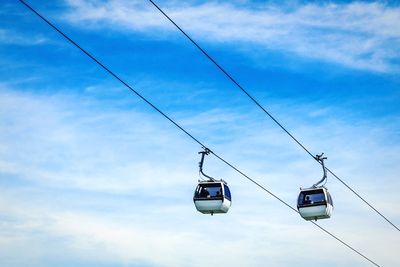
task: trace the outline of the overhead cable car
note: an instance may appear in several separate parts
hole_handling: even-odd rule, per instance
[[[322,157],[323,153],[320,155],[316,155],[315,158],[317,161],[321,163],[323,170],[323,176],[321,180],[309,188],[300,188],[300,192],[298,197],[297,206],[300,215],[306,220],[311,220],[326,219],[331,217],[333,209],[333,204],[331,196],[328,190],[324,185],[326,184],[327,180],[327,176],[326,169],[324,165],[324,160],[328,158]],[[323,183],[323,185],[319,185]]]
[[[206,150],[199,152],[201,155],[201,160],[199,163],[199,174],[208,179],[204,180],[199,180],[196,188],[194,193],[193,200],[196,208],[200,213],[206,214],[227,213],[231,205],[231,194],[229,188],[227,184],[224,180],[217,180],[203,173],[204,156],[212,152],[207,148],[204,149]]]

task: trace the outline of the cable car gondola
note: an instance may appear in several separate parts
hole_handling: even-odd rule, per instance
[[[204,157],[211,152],[206,147],[204,151],[199,152],[199,154],[202,154],[201,160],[199,164],[200,169],[199,173],[208,179],[199,182],[194,193],[193,200],[196,208],[200,213],[206,214],[227,213],[231,205],[231,194],[229,188],[227,184],[224,180],[217,180],[203,173],[202,169],[204,161]]]
[[[328,158],[322,157],[324,154],[318,155],[314,158],[322,164],[324,176],[318,183],[314,184],[311,188],[299,189],[301,190],[299,194],[297,202],[297,206],[299,213],[305,220],[309,220],[326,219],[331,217],[333,209],[333,204],[331,196],[327,188],[323,185],[319,186],[320,183],[326,182],[327,178],[326,170],[324,164],[324,160]]]
[[[333,206],[332,199],[326,187],[321,186],[321,187],[302,189],[299,195],[297,207],[300,214],[305,220],[313,220],[330,218],[333,210]]]
[[[204,214],[210,214],[212,215],[216,213],[227,213],[231,205],[231,198],[230,191],[225,181],[221,180],[222,181],[200,181],[195,191],[193,200],[198,211]]]

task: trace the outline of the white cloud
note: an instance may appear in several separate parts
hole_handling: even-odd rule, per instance
[[[207,173],[226,179],[231,187],[234,200],[232,208],[226,216],[203,216],[195,211],[191,198],[197,176],[198,146],[184,137],[156,114],[152,115],[138,111],[107,109],[101,100],[89,100],[73,95],[40,95],[16,92],[3,88],[0,92],[0,173],[1,184],[0,209],[2,216],[0,246],[5,258],[16,257],[16,252],[34,245],[35,249],[21,255],[21,267],[33,259],[44,265],[41,259],[70,257],[78,260],[108,262],[122,266],[139,262],[163,266],[198,266],[203,265],[258,266],[265,263],[275,266],[309,266],[309,260],[330,266],[365,266],[365,261],[318,230],[304,222],[295,214],[212,157],[207,158]],[[265,127],[254,114],[244,115],[228,110],[214,110],[196,117],[196,124],[189,118],[182,117],[179,121],[186,127],[209,142],[215,150],[291,204],[295,202],[299,185],[307,186],[321,176],[321,169],[295,148],[278,129]],[[349,175],[346,180],[363,188],[377,205],[396,222],[400,217],[397,207],[398,195],[396,188],[398,168],[397,144],[388,143],[383,126],[374,124],[352,125],[342,121],[334,123],[320,115],[334,111],[315,112],[315,107],[305,107],[302,113],[320,117],[319,125],[312,125],[306,121],[290,122],[293,131],[303,137],[303,141],[313,147],[325,147],[329,153],[329,167]],[[334,218],[321,224],[383,265],[395,265],[397,259],[396,240],[391,229],[332,178],[329,184],[336,206]],[[376,183],[375,169],[384,170],[379,177],[387,183]],[[225,129],[226,141],[213,137]],[[379,156],[385,150],[393,152],[386,158]],[[389,128],[397,127],[383,122]],[[56,248],[48,250],[49,243]],[[384,192],[380,197],[373,193]],[[63,257],[57,251],[65,252]]]
[[[239,47],[243,44],[254,44],[268,51],[279,51],[309,58],[330,62],[351,68],[382,72],[397,72],[399,68],[398,64],[393,62],[399,60],[400,34],[399,26],[400,22],[400,7],[386,6],[382,2],[364,3],[358,2],[343,4],[309,4],[287,7],[283,7],[275,5],[266,5],[261,9],[238,7],[233,4],[219,3],[208,3],[193,5],[174,2],[173,4],[163,4],[162,6],[172,19],[193,37],[201,43],[205,40],[212,43],[229,43]],[[140,1],[92,1],[70,0],[71,11],[66,15],[70,22],[84,24],[85,26],[106,27],[143,32],[155,36],[166,36],[176,32],[172,25],[149,3]]]
[[[40,177],[48,182],[76,184],[74,185],[100,187],[101,181],[106,182],[107,190],[115,189],[129,190],[131,182],[134,188],[147,185],[152,187],[152,182],[147,179],[148,176],[160,177],[159,181],[166,184],[171,182],[164,178],[163,171],[173,173],[180,177],[179,169],[169,170],[165,169],[170,162],[182,156],[187,150],[168,152],[160,152],[156,149],[162,144],[173,149],[174,143],[180,138],[173,130],[158,134],[162,129],[154,126],[150,121],[158,121],[165,124],[157,115],[149,115],[139,112],[124,112],[111,110],[107,113],[93,111],[92,108],[98,111],[104,107],[91,107],[90,103],[81,103],[85,108],[65,103],[75,102],[75,98],[67,95],[34,97],[27,95],[3,91],[1,101],[2,130],[1,137],[4,141],[1,147],[1,154],[8,159],[1,161],[3,170],[13,175],[19,175],[27,172],[31,173],[30,178]],[[152,163],[142,160],[150,153],[154,158],[154,162],[159,161],[163,163],[162,168],[151,168]],[[105,181],[111,176],[121,184],[113,186],[111,181]],[[77,118],[74,109],[79,109],[82,113]],[[14,166],[15,161],[21,163],[18,167]],[[137,140],[140,135],[140,141]]]
[[[26,201],[32,196],[27,195],[11,197],[4,193],[1,197],[2,203],[11,204],[8,208],[0,207],[2,213],[14,219],[13,223],[3,219],[0,229],[2,233],[0,240],[1,251],[7,251],[11,248],[26,248],[34,244],[34,248],[23,253],[20,258],[21,266],[26,265],[25,260],[36,259],[40,264],[40,257],[47,258],[59,254],[60,259],[71,257],[88,262],[108,262],[121,266],[143,262],[153,266],[202,266],[206,264],[214,264],[234,266],[259,266],[261,262],[276,266],[290,266],[295,263],[299,266],[309,266],[310,254],[315,264],[324,264],[328,266],[365,266],[365,262],[306,222],[296,221],[297,217],[279,214],[279,219],[265,216],[269,209],[256,213],[244,210],[241,214],[235,213],[224,216],[205,217],[183,209],[166,213],[158,211],[151,219],[147,211],[138,212],[136,205],[130,214],[119,211],[113,213],[86,211],[60,211],[57,206],[49,207],[50,202],[40,206],[35,206]],[[368,226],[362,224],[353,232],[345,232],[346,241],[351,240],[350,244],[358,248],[363,247],[362,252],[382,264],[392,265],[396,263],[396,257],[391,258],[396,252],[396,238],[389,229],[378,228],[367,235],[359,234],[368,231]],[[337,234],[338,230],[337,226],[330,230]],[[347,220],[347,224],[358,223],[352,220]],[[46,243],[45,239],[54,241],[50,244]],[[385,254],[385,258],[376,256]],[[167,217],[174,217],[173,222]],[[329,254],[329,259],[325,258]]]
[[[44,44],[49,42],[50,41],[46,38],[38,35],[32,36],[24,36],[14,31],[5,29],[0,29],[0,44],[19,45],[25,46],[40,45]]]

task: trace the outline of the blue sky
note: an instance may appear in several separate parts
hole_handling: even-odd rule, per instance
[[[199,146],[182,133],[95,64],[17,1],[1,1],[0,10],[0,264],[5,266],[195,266],[215,264],[227,266],[308,266],[312,264],[328,266],[368,266],[368,262],[334,240],[249,182],[212,156],[206,158],[205,172],[229,182],[234,203],[226,215],[206,216],[196,211],[191,198],[198,178]],[[399,193],[400,91],[400,8],[396,2],[360,2],[250,1],[159,1],[160,6],[314,154],[324,152],[328,157],[327,166],[347,182],[396,224],[400,226]],[[27,1],[35,8],[147,98],[205,144],[293,206],[300,187],[310,186],[322,176],[321,168],[233,85],[147,1],[70,1]],[[383,266],[398,266],[399,234],[331,176],[328,185],[336,205],[332,219],[319,221],[321,225]]]

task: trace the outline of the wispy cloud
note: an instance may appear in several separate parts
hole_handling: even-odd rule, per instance
[[[398,61],[400,57],[400,31],[398,26],[400,22],[400,7],[388,6],[381,2],[364,3],[360,2],[342,4],[324,3],[318,4],[314,3],[287,7],[266,4],[263,8],[254,9],[242,7],[224,3],[184,4],[175,2],[164,6],[167,13],[185,30],[199,41],[205,41],[213,43],[230,43],[240,47],[243,43],[256,45],[268,51],[278,51],[299,56],[333,63],[356,69],[383,72],[395,72],[399,71]],[[79,23],[86,26],[105,27],[121,30],[136,31],[153,35],[165,35],[176,31],[170,23],[164,18],[148,3],[136,1],[93,1],[69,0],[71,10],[66,16],[70,22]]]
[[[105,109],[104,103],[84,100],[72,95],[37,95],[29,93],[18,93],[3,88],[0,92],[0,115],[1,137],[0,163],[2,172],[47,184],[98,191],[120,193],[131,193],[140,188],[152,188],[153,180],[147,177],[157,177],[158,193],[162,194],[161,188],[168,191],[175,188],[179,184],[189,186],[194,182],[186,176],[197,177],[196,163],[199,155],[192,152],[201,148],[157,114],[150,114],[132,110]],[[296,177],[307,176],[311,183],[315,178],[320,176],[320,171],[302,150],[276,126],[271,124],[257,112],[245,114],[229,109],[216,109],[188,116],[179,115],[177,121],[191,133],[214,149],[258,176],[267,176],[270,185],[286,187],[286,183],[281,183],[282,177]],[[335,110],[319,109],[309,104],[292,103],[296,108],[294,112],[303,114],[302,118],[291,119],[282,113],[280,119],[311,151],[324,152],[331,156],[328,163],[335,169],[341,167],[340,173],[352,173],[353,182],[373,179],[379,173],[381,179],[390,179],[398,169],[396,149],[398,145],[396,139],[397,117],[371,121],[359,120],[355,126],[352,121],[346,121],[346,117],[339,118]],[[227,170],[214,162],[208,168],[219,168],[218,172]],[[379,166],[386,166],[377,171],[370,165],[371,160]],[[270,105],[272,111],[281,109],[282,100],[278,106]],[[336,119],[331,119],[326,113],[336,113]],[[307,175],[311,167],[315,171],[315,175]],[[363,169],[363,175],[356,174]],[[261,165],[259,159],[265,159]],[[176,162],[181,162],[177,168]]]
[[[37,36],[28,36],[22,35],[14,31],[7,29],[0,29],[0,44],[19,45],[24,46],[41,45],[49,42],[50,41],[46,38],[41,36],[35,35]]]
[[[112,213],[100,209],[98,204],[87,210],[74,210],[70,208],[57,206],[57,199],[38,205],[32,204],[32,195],[26,192],[22,196],[2,194],[0,199],[5,205],[0,205],[1,214],[6,214],[0,227],[1,232],[0,243],[3,251],[11,252],[15,255],[14,247],[28,249],[27,244],[35,244],[34,248],[27,251],[21,259],[21,267],[28,262],[40,262],[40,257],[59,257],[59,261],[71,257],[84,262],[109,262],[117,266],[133,265],[156,266],[201,266],[208,264],[239,266],[245,265],[256,266],[266,262],[273,266],[288,265],[309,266],[309,255],[313,254],[312,260],[316,263],[328,266],[362,266],[366,263],[347,252],[328,237],[313,229],[312,225],[301,221],[293,223],[294,216],[279,214],[280,219],[264,217],[268,210],[256,213],[250,210],[243,210],[241,214],[237,213],[229,214],[225,217],[202,217],[190,212],[187,205],[182,209],[171,210],[152,214],[147,210],[143,210],[138,214],[138,206],[130,200],[132,209],[128,211],[121,207],[121,201],[112,205],[116,211]],[[392,257],[396,252],[396,246],[388,246],[388,244],[396,244],[396,237],[386,230],[374,231],[367,235],[359,236],[360,232],[368,231],[368,225],[362,223],[354,233],[346,233],[346,239],[359,240],[352,245],[363,248],[363,241],[366,245],[368,255],[375,255],[378,249],[381,255],[386,255],[385,263],[395,265],[397,257]],[[335,226],[334,231],[345,230],[346,226]],[[51,242],[57,241],[57,250],[52,249]],[[199,257],[199,253],[207,250],[207,257]],[[345,224],[353,224],[358,222],[348,219]],[[70,203],[76,205],[79,199],[71,199]],[[6,262],[10,255],[5,254],[2,262]],[[329,260],[324,256],[317,256],[330,254]],[[221,258],[221,254],[230,256]],[[289,250],[291,257],[286,256]],[[374,240],[373,244],[367,241]],[[173,221],[168,219],[174,217]]]
[[[2,130],[1,137],[3,141],[1,152],[0,164],[3,174],[26,178],[41,183],[78,188],[89,190],[128,193],[138,188],[153,187],[153,181],[148,177],[158,177],[159,189],[162,185],[171,186],[184,179],[183,169],[168,169],[171,163],[179,157],[183,160],[186,149],[182,149],[168,155],[158,152],[157,148],[162,144],[170,147],[172,152],[180,137],[173,130],[157,135],[162,129],[154,126],[150,121],[161,121],[151,115],[138,112],[128,112],[109,111],[109,113],[93,113],[90,109],[90,105],[85,108],[80,107],[65,106],[65,99],[71,96],[43,96],[38,98],[16,93],[3,92],[0,102],[2,107],[0,114],[2,118],[1,126]],[[75,117],[76,114],[69,111],[78,107],[82,116]],[[148,153],[152,154],[153,161],[143,160]],[[163,162],[158,168],[151,168],[156,161]],[[170,179],[164,174],[168,173],[175,179]],[[32,174],[26,177],[24,173]],[[16,166],[17,161],[22,165]],[[30,145],[26,146],[27,141]]]
[[[188,262],[193,266],[215,263],[235,265],[255,265],[267,261],[272,265],[291,265],[317,250],[324,256],[326,251],[337,254],[335,265],[342,265],[349,262],[357,263],[359,259],[327,237],[324,246],[318,246],[323,235],[307,224],[302,224],[298,215],[287,210],[276,201],[218,162],[213,157],[207,158],[207,172],[228,180],[234,195],[234,206],[227,216],[206,217],[196,213],[191,198],[197,177],[198,146],[187,140],[156,116],[130,110],[116,111],[72,95],[37,95],[30,93],[18,93],[2,88],[0,100],[0,178],[2,189],[0,210],[3,217],[1,244],[9,251],[15,253],[14,243],[20,247],[39,242],[44,248],[31,252],[33,258],[44,251],[48,241],[38,240],[34,233],[40,232],[48,240],[56,239],[60,249],[88,261],[95,259],[120,265],[138,262],[159,266],[184,266]],[[219,153],[293,205],[300,186],[306,186],[321,176],[321,169],[292,146],[278,130],[264,127],[253,114],[245,115],[226,110],[214,110],[197,116],[195,125],[191,118],[179,118],[183,126],[211,143]],[[346,179],[362,189],[374,188],[373,192],[384,190],[385,197],[368,197],[396,221],[400,215],[395,207],[397,192],[385,183],[376,185],[376,168],[386,172],[379,172],[379,179],[395,184],[393,178],[398,171],[396,145],[385,141],[384,127],[371,124],[355,126],[342,121],[334,123],[325,119],[313,107],[305,108],[302,113],[320,117],[319,125],[313,126],[304,121],[291,125],[294,132],[298,133],[308,145],[318,147],[323,146],[330,156],[329,166],[340,173],[352,173]],[[332,178],[329,184],[338,211],[333,221],[324,224],[341,237],[371,255],[378,256],[380,262],[392,263],[396,261],[392,235],[377,218],[364,222],[366,216],[372,215]],[[219,251],[210,252],[207,259],[197,257],[199,251],[206,251],[215,245]],[[381,227],[375,236],[358,237],[373,227]],[[292,249],[295,256],[284,261],[287,249]],[[326,258],[313,255],[313,260],[326,264]],[[217,257],[235,251],[228,259]],[[393,152],[385,157],[380,156],[384,150]],[[215,138],[223,130],[225,139]],[[47,258],[58,253],[48,250]],[[158,254],[154,255],[152,248],[157,248]],[[377,253],[378,246],[386,249]]]

